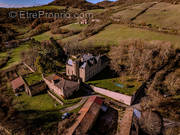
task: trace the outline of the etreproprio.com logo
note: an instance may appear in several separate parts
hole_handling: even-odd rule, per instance
[[[60,12],[54,12],[38,11],[32,11],[34,12],[30,11],[32,12],[26,11],[10,11],[8,14],[10,18],[14,18],[27,19],[45,18],[56,18],[54,19],[62,18],[66,19],[67,17],[67,19],[74,18],[93,18],[93,13],[76,13]]]

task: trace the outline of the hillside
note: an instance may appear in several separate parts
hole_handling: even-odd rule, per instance
[[[165,2],[169,3],[176,4],[180,2],[180,0],[119,0],[116,2],[114,3],[119,5],[120,4],[126,4],[124,3],[129,4],[141,3],[148,2]]]
[[[104,8],[115,6],[114,2],[115,4],[115,2],[110,1],[106,0],[103,1],[96,4],[97,5],[101,7],[105,7]]]
[[[87,0],[54,0],[54,1],[48,4],[49,5],[63,6],[76,8],[85,9],[87,10],[100,8],[100,7],[96,5],[86,1]]]
[[[18,135],[26,135],[23,132],[34,135],[38,134],[47,135],[59,134],[64,135],[60,131],[64,128],[69,128],[65,126],[61,129],[61,125],[64,121],[62,117],[65,109],[71,114],[78,114],[80,107],[70,111],[68,109],[79,103],[82,97],[90,93],[88,87],[80,89],[77,93],[68,99],[64,99],[60,96],[56,96],[52,93],[59,101],[64,103],[59,104],[46,93],[41,93],[32,97],[23,92],[18,95],[14,94],[9,82],[16,74],[22,76],[28,85],[33,85],[37,81],[42,80],[41,74],[47,75],[54,73],[65,75],[67,58],[72,55],[81,54],[105,55],[110,59],[108,68],[95,76],[86,83],[88,84],[107,89],[111,91],[131,96],[138,91],[134,101],[135,106],[143,112],[149,110],[156,112],[165,119],[177,123],[176,127],[163,121],[162,133],[168,127],[171,132],[163,133],[161,135],[179,135],[180,123],[180,111],[179,107],[180,101],[180,14],[180,4],[177,0],[118,0],[114,2],[107,0],[94,4],[84,0],[55,0],[47,5],[20,8],[0,9],[0,45],[0,75],[0,124],[6,128],[11,130]],[[58,18],[50,17],[19,19],[18,17],[14,18],[7,18],[8,11],[24,11],[33,12],[44,11],[47,13],[56,13],[67,12],[73,15],[84,13],[89,13],[93,14],[93,19],[89,18]],[[120,111],[121,103],[117,103],[109,98],[105,97],[106,102]],[[32,73],[21,63],[25,63],[33,69],[36,73]],[[87,62],[89,67],[98,62],[95,60]],[[149,122],[141,125],[137,124],[140,129]],[[13,99],[5,100],[5,95]],[[118,117],[124,117],[119,111]],[[102,124],[98,124],[103,126],[102,131],[107,127]],[[100,135],[102,134],[93,132],[92,134]],[[95,122],[95,128],[99,130],[96,126],[98,122]],[[121,130],[118,125],[117,122],[117,130]],[[105,117],[112,122],[109,116]],[[111,133],[107,135],[115,135],[115,133]],[[147,134],[152,135],[152,133],[147,132]],[[4,117],[6,113],[8,118]],[[1,135],[1,125],[0,127],[0,135]],[[154,126],[153,130],[158,128]],[[15,117],[18,122],[14,121]],[[76,59],[72,56],[72,60]],[[117,120],[122,122],[120,118]],[[11,112],[12,108],[15,111]],[[13,101],[11,106],[11,100]]]

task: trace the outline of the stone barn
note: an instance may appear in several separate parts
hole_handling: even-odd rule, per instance
[[[73,93],[79,90],[80,86],[80,82],[77,82],[65,79],[64,78],[59,76],[55,74],[53,74],[47,77],[44,77],[43,75],[43,79],[47,85],[49,87],[50,91],[59,96],[64,98],[68,98],[73,95]]]

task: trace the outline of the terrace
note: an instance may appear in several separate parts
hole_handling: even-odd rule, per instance
[[[120,92],[118,93],[125,94],[131,96],[135,93],[137,89],[141,86],[142,82],[136,80],[131,76],[125,76],[127,77],[121,76],[119,77],[115,75],[112,75],[112,71],[108,68],[105,69],[105,70],[98,74],[86,83],[89,84],[94,85],[94,86],[110,90],[116,92]]]

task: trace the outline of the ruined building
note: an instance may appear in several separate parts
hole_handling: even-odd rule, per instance
[[[55,74],[51,74],[53,75],[49,75],[48,77],[44,77],[43,75],[43,79],[49,88],[51,92],[57,95],[58,96],[65,98],[67,98],[73,95],[74,92],[79,90],[80,86],[80,82],[76,82],[65,79],[64,78],[59,76]]]

